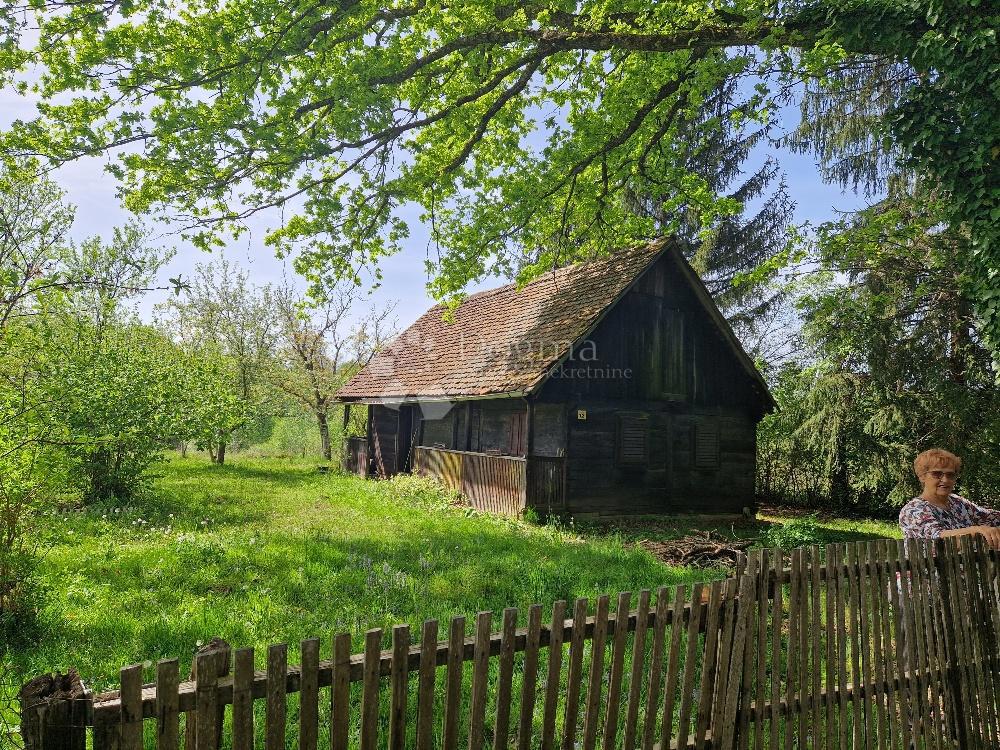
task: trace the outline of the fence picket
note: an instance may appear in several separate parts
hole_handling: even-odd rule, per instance
[[[650,591],[645,589],[640,591],[636,616],[636,625],[634,633],[628,699],[624,729],[623,748],[631,750],[635,747],[635,740],[637,727],[642,675],[644,670],[645,644],[645,638],[648,626]]]
[[[141,701],[142,681],[142,664],[137,664],[120,669],[121,692],[121,746],[123,750],[143,750],[143,731]]]
[[[788,712],[785,729],[784,742],[785,750],[792,750],[798,710],[797,705],[799,681],[799,663],[800,652],[798,648],[800,621],[799,612],[801,604],[799,591],[801,562],[801,549],[792,550],[788,605],[789,609],[788,620],[789,625],[787,671],[785,690],[785,700]]]
[[[650,660],[646,699],[646,705],[641,743],[644,750],[652,749],[660,693],[664,643],[667,616],[669,611],[666,587],[660,587],[657,591],[657,603],[655,613],[652,650]]]
[[[221,728],[219,724],[219,705],[217,695],[217,685],[219,673],[219,652],[208,652],[197,655],[196,718],[195,750],[215,750],[221,746],[219,735]],[[128,750],[128,742],[125,749]]]
[[[982,656],[981,667],[986,683],[988,704],[987,721],[988,741],[992,747],[1000,746],[1000,678],[998,678],[996,664],[1000,642],[997,637],[997,619],[1000,614],[996,599],[997,595],[994,579],[990,577],[990,565],[985,541],[980,537],[967,538],[969,553],[973,560],[974,606],[977,612],[976,618],[983,626],[978,630]]]
[[[417,723],[416,744],[417,750],[431,750],[433,743],[434,709],[438,628],[438,620],[428,620],[423,623],[422,630],[418,682]]]
[[[375,750],[378,743],[378,727],[380,696],[380,687],[379,683],[382,629],[371,629],[366,632],[363,668],[362,703],[361,710],[361,730],[360,741],[362,750]]]
[[[716,673],[719,630],[720,626],[719,617],[722,604],[723,581],[716,581],[711,584],[708,602],[704,653],[699,690],[699,699],[695,723],[695,745],[702,748],[714,705],[713,692],[716,686]],[[729,664],[719,664],[719,668],[727,668]],[[668,721],[665,715],[664,722]]]
[[[851,678],[852,682],[851,699],[853,711],[853,747],[862,748],[865,744],[864,703],[860,687],[864,684],[861,666],[860,595],[858,545],[850,542],[847,546],[847,564],[848,596],[847,605],[851,660]]]
[[[496,711],[493,746],[495,750],[503,750],[509,746],[509,729],[512,699],[512,685],[516,630],[519,611],[515,608],[506,608],[503,614],[501,643],[500,648]]]
[[[744,575],[740,577],[739,598],[745,604],[737,612],[735,633],[733,640],[733,656],[730,662],[730,666],[725,704],[726,708],[723,720],[723,730],[721,742],[718,746],[721,750],[728,750],[734,746],[738,711],[740,702],[739,693],[741,682],[739,673],[743,663],[743,650],[746,645],[746,639],[755,609],[751,604],[754,588],[754,576]]]
[[[698,648],[698,636],[702,611],[701,602],[704,586],[700,583],[695,583],[692,589],[687,632],[687,643],[684,674],[678,723],[678,747],[686,747],[690,734],[690,718],[691,714],[694,683],[697,668],[696,661],[696,656]]]
[[[771,647],[772,659],[770,703],[771,711],[769,730],[769,743],[767,747],[775,750],[779,749],[781,722],[778,711],[781,700],[782,648],[783,600],[783,580],[784,558],[781,549],[774,549],[774,568],[775,576],[771,615]]]
[[[684,628],[685,591],[683,586],[675,586],[673,602],[671,610],[671,634],[670,647],[667,659],[667,665],[663,705],[663,714],[660,747],[669,747],[670,739],[673,734],[673,721],[674,707],[679,677],[679,661],[681,638]]]
[[[809,710],[811,714],[811,746],[819,748],[823,737],[821,707],[821,682],[823,670],[821,640],[822,629],[821,604],[821,562],[820,549],[816,544],[808,548],[807,560],[811,590],[811,606],[812,628],[810,632],[812,668],[809,690]]]
[[[860,565],[863,571],[861,579],[861,597],[865,603],[862,639],[865,645],[865,655],[870,658],[869,666],[865,669],[867,722],[865,727],[869,737],[868,749],[887,750],[886,671],[888,663],[883,642],[883,611],[887,602],[882,583],[884,572],[877,553],[877,546],[874,542],[859,543]]]
[[[410,632],[408,624],[393,627],[392,634],[392,657],[390,681],[389,749],[394,750],[402,750],[406,745],[406,728],[408,688],[408,655],[410,643]]]
[[[916,705],[919,731],[915,738],[919,744],[922,740],[926,748],[937,748],[939,744],[938,732],[934,729],[937,723],[936,710],[930,697],[933,689],[933,677],[929,671],[928,649],[923,608],[926,603],[924,593],[926,581],[920,569],[919,550],[920,541],[911,539],[906,546],[906,557],[909,568],[909,601],[916,606],[907,607],[913,614],[914,630],[910,634],[915,657],[910,670],[915,673],[918,698]]]
[[[966,636],[967,671],[971,676],[970,685],[972,697],[972,718],[973,724],[971,738],[973,747],[993,747],[983,740],[989,721],[985,681],[982,666],[985,657],[982,651],[981,635],[984,623],[976,617],[974,604],[970,601],[975,595],[973,588],[974,565],[970,559],[970,539],[966,536],[956,537],[957,548],[961,553],[961,565],[957,560],[952,563],[961,568],[957,578],[960,592],[958,614],[961,619]]]
[[[769,585],[769,578],[773,571],[773,552],[765,548],[760,550],[757,602],[759,624],[757,635],[758,639],[757,652],[754,708],[756,713],[753,731],[753,750],[763,750],[763,712],[767,672]],[[713,729],[713,739],[716,734]]]
[[[578,598],[575,602],[569,653],[569,658],[566,690],[562,750],[574,750],[576,744],[582,677],[582,667],[584,652],[584,637],[589,603],[586,598]]]
[[[759,618],[761,614],[752,595],[750,600],[743,605],[753,607],[748,623],[744,651],[740,697],[741,703],[738,714],[739,725],[736,730],[737,750],[748,750],[750,738],[749,724],[751,715],[755,648],[757,641],[757,631],[764,626]],[[747,565],[745,574],[753,577],[755,587],[763,573],[761,565],[762,559],[762,550],[756,549],[747,553]],[[738,604],[735,600],[736,590],[736,579],[726,580],[726,586],[734,586],[732,594],[726,593],[726,607],[735,609]],[[728,647],[723,653],[729,653]]]
[[[458,745],[458,731],[462,700],[461,691],[463,679],[465,624],[465,617],[456,617],[451,620],[447,656],[447,674],[445,712],[443,726],[443,747],[449,750],[455,750]]]
[[[283,644],[271,645],[268,650],[265,728],[265,750],[285,750],[286,712],[287,645]]]
[[[492,623],[492,612],[484,611],[477,614],[475,633],[475,641],[473,665],[473,674],[471,691],[468,750],[482,750],[484,742],[484,725],[487,693],[486,692],[489,670],[490,639]]]
[[[234,655],[234,671],[232,717],[233,750],[252,750],[255,741],[254,733],[252,683],[254,678],[254,649],[238,649]]]
[[[624,669],[624,661],[627,639],[631,596],[631,592],[621,592],[618,597],[618,603],[615,618],[615,626],[612,650],[610,678],[607,697],[604,735],[602,750],[613,750],[617,746],[618,728],[620,711],[621,693]]]
[[[596,744],[600,718],[601,701],[604,675],[604,663],[609,611],[609,596],[603,595],[598,598],[592,637],[590,676],[587,693],[584,722],[583,745],[584,750],[593,750]]]
[[[332,673],[331,698],[331,725],[330,734],[331,750],[347,750],[348,744],[350,713],[350,683],[351,637],[349,633],[341,633],[334,636],[333,647],[334,651]]]
[[[523,669],[523,674],[517,747],[521,750],[529,750],[533,733],[534,713],[536,698],[538,666],[541,626],[541,606],[536,604],[529,609],[528,620],[525,642]]]
[[[157,750],[179,750],[179,723],[178,700],[179,678],[179,664],[177,659],[160,660],[157,666],[156,693],[156,708]]]
[[[900,589],[903,584],[903,573],[900,565],[899,550],[893,542],[885,544],[887,567],[891,580],[888,589],[892,614],[894,643],[893,658],[898,686],[895,692],[897,698],[898,726],[901,731],[904,748],[909,748],[912,740],[912,727],[910,719],[910,707],[913,703],[910,693],[907,671],[909,662],[906,653],[903,621],[905,617],[901,611]]]
[[[545,697],[543,711],[542,750],[552,750],[555,743],[555,725],[559,694],[565,621],[566,601],[559,600],[553,603],[551,622],[549,628],[549,648]]]
[[[318,739],[318,678],[320,645],[318,639],[308,639],[301,642],[300,647],[299,730],[299,744],[300,750],[316,750]]]

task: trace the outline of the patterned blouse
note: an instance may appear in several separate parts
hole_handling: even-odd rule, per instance
[[[899,516],[899,525],[905,538],[937,538],[941,536],[941,532],[981,525],[1000,527],[1000,511],[982,507],[956,494],[951,494],[949,508],[942,509],[916,496],[901,509]]]

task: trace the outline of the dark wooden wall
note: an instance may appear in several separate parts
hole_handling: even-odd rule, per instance
[[[369,436],[370,446],[370,459],[373,463],[376,476],[391,476],[398,472],[399,468],[397,461],[399,420],[399,410],[382,405],[371,405],[370,410]]]
[[[524,456],[526,441],[526,403],[521,399],[506,399],[457,402],[445,416],[434,419],[424,419],[420,445],[478,452],[494,452],[504,455]],[[536,414],[536,431],[540,426],[541,442],[536,435],[536,455],[548,456],[560,455],[564,430],[560,422],[563,407],[556,405],[547,405],[545,412],[540,418]],[[470,422],[470,429],[466,432],[466,419]]]
[[[567,511],[618,513],[738,513],[753,505],[757,423],[765,407],[762,395],[670,257],[665,255],[606,316],[585,343],[576,347],[571,359],[555,370],[538,397],[541,403],[562,406],[567,413]],[[621,460],[622,417],[646,426],[646,457],[641,464]],[[576,418],[579,410],[586,410],[586,420]]]

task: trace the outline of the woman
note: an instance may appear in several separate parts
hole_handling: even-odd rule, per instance
[[[919,454],[914,461],[914,470],[923,487],[922,493],[905,504],[899,515],[899,525],[905,538],[935,538],[977,534],[983,536],[992,549],[1000,549],[1000,511],[984,508],[953,492],[962,463],[960,457],[941,449],[930,449]]]

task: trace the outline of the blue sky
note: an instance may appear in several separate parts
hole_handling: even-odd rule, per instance
[[[96,235],[109,238],[113,227],[124,223],[130,218],[116,196],[116,182],[103,171],[107,159],[89,158],[61,167],[53,176],[77,209],[73,235],[77,240]],[[406,327],[434,302],[426,293],[424,264],[427,248],[427,233],[417,219],[418,210],[410,211],[411,236],[404,251],[384,261],[382,286],[371,293],[368,304],[380,306],[394,300],[400,329]],[[786,175],[790,195],[796,203],[795,221],[817,223],[833,218],[837,211],[851,210],[866,204],[865,198],[821,181],[811,157],[763,147],[756,156],[762,158],[769,153],[777,158]],[[225,250],[226,257],[249,269],[252,281],[261,284],[280,280],[284,273],[294,275],[262,242],[267,230],[280,220],[279,213],[255,216],[249,231]],[[160,283],[174,275],[190,276],[196,263],[207,261],[211,256],[183,242],[166,227],[149,225],[159,244],[176,248],[176,256],[161,273]],[[34,103],[8,89],[0,91],[0,128],[17,118],[31,118],[34,113]],[[141,317],[149,319],[155,304],[165,298],[166,292],[153,292],[140,302],[138,310]],[[497,279],[488,279],[471,290],[496,286]]]

